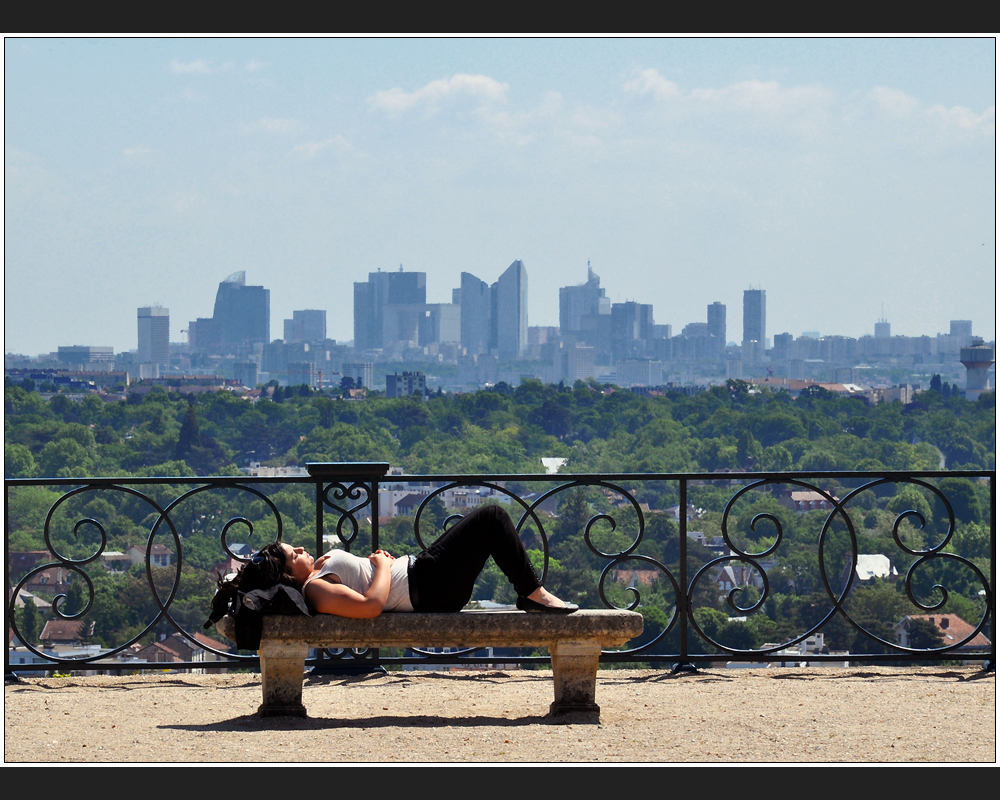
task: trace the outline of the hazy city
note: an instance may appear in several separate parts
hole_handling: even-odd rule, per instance
[[[952,320],[948,331],[913,337],[892,335],[890,320],[877,320],[871,334],[856,338],[830,332],[770,333],[767,327],[767,289],[745,288],[742,298],[742,335],[727,329],[727,305],[717,300],[706,307],[703,318],[690,320],[675,332],[671,324],[656,324],[653,305],[629,301],[613,304],[595,271],[587,264],[585,282],[559,288],[559,327],[529,325],[529,273],[522,261],[515,261],[491,284],[465,272],[449,303],[428,303],[425,272],[373,271],[365,282],[354,282],[354,339],[343,343],[327,337],[327,310],[299,309],[283,322],[283,336],[271,338],[270,289],[249,284],[242,270],[220,282],[212,315],[186,322],[184,342],[170,342],[170,309],[154,305],[137,309],[137,348],[117,354],[108,346],[72,344],[33,359],[6,353],[5,366],[10,379],[30,377],[35,384],[75,381],[76,386],[121,391],[136,381],[159,382],[167,386],[229,382],[249,390],[268,383],[281,387],[304,384],[315,389],[375,389],[394,397],[440,391],[473,391],[503,382],[515,387],[525,378],[571,385],[583,380],[625,387],[693,391],[734,379],[761,381],[798,392],[806,382],[840,386],[839,392],[858,393],[896,389],[893,398],[907,402],[936,375],[967,390],[969,400],[995,386],[995,373],[989,371],[994,345],[975,337],[971,320]],[[969,386],[962,361],[976,358],[988,366]]]

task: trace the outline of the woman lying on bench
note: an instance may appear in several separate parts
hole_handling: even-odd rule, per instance
[[[299,589],[313,611],[352,618],[374,618],[384,611],[459,612],[471,599],[474,584],[491,555],[518,593],[517,608],[527,612],[566,614],[577,610],[577,605],[564,603],[542,587],[506,510],[494,505],[479,507],[447,530],[434,544],[418,555],[397,558],[380,549],[366,558],[335,549],[316,560],[303,548],[277,542],[264,547],[230,580],[219,579],[219,595],[266,589],[282,583]]]

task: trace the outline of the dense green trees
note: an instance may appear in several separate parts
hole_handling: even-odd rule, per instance
[[[158,389],[108,404],[94,395],[77,402],[58,394],[49,402],[23,387],[5,386],[5,477],[150,476],[233,474],[252,461],[280,467],[315,461],[386,461],[412,474],[538,474],[542,457],[566,457],[565,472],[611,474],[706,472],[721,470],[781,471],[973,469],[995,469],[995,398],[989,393],[972,403],[942,390],[924,392],[914,404],[886,403],[874,406],[814,390],[795,399],[738,381],[697,394],[648,397],[580,381],[572,388],[529,381],[463,395],[353,401],[296,388],[253,403],[225,392],[179,397]],[[688,527],[710,538],[725,533],[733,546],[755,555],[775,543],[779,521],[783,540],[767,567],[772,593],[746,624],[728,620],[737,613],[710,580],[699,581],[696,594],[705,611],[704,624],[734,648],[786,640],[830,613],[817,552],[825,512],[793,513],[772,491],[755,491],[733,506],[724,530],[722,513],[737,487],[691,484],[689,500],[699,511]],[[561,492],[558,518],[539,512],[548,534],[550,587],[573,601],[596,605],[598,579],[609,560],[593,553],[581,536],[589,521],[602,512],[615,518],[615,527],[600,519],[592,525],[593,546],[612,554],[631,547],[639,533],[633,510],[594,488]],[[224,559],[220,543],[228,520],[246,518],[230,526],[225,540],[259,546],[277,536],[277,523],[264,501],[233,491],[192,496],[174,514],[184,560],[178,579],[184,585],[183,616],[198,617],[211,593],[210,570]],[[861,553],[892,553],[901,573],[919,558],[899,551],[892,532],[913,552],[938,545],[947,531],[948,511],[935,493],[915,484],[888,485],[864,492],[850,503]],[[74,522],[85,517],[100,521],[110,550],[145,544],[157,514],[149,504],[121,492],[99,491],[69,499],[50,522],[51,542],[65,555],[83,559],[95,551],[101,537],[92,523],[75,532]],[[93,610],[102,642],[134,634],[155,611],[142,569],[121,576],[90,565],[97,596]],[[952,478],[936,482],[953,507],[956,528],[946,550],[960,553],[989,574],[989,491],[981,482]],[[9,494],[9,549],[43,549],[42,528],[48,510],[61,494],[41,487],[21,487]],[[981,611],[975,574],[941,557],[922,566],[913,586],[930,594],[935,581],[947,582],[950,607],[970,617]],[[275,486],[266,491],[280,509],[285,541],[315,546],[315,497],[299,486]],[[667,513],[646,514],[646,528],[634,553],[657,560],[675,575],[679,568],[678,525]],[[896,583],[850,600],[880,636],[891,615],[912,606]],[[676,603],[669,580],[635,587],[650,624],[662,628]],[[676,482],[627,483],[638,501],[662,511],[678,502]],[[848,542],[846,531],[829,532],[823,568],[838,587]],[[383,527],[381,545],[403,552],[415,549],[411,519],[399,519]],[[508,600],[506,582],[491,565],[476,590],[477,599]],[[835,614],[826,627],[830,643],[854,647],[857,631]],[[690,541],[688,551],[689,575],[718,555]],[[437,503],[421,519],[422,535],[438,529],[447,512]],[[149,490],[164,505],[180,494],[178,486]],[[825,481],[823,487],[842,498],[857,484]],[[634,595],[604,581],[615,602],[630,603]],[[541,559],[540,540],[524,533],[534,558]],[[161,526],[155,541],[174,547],[170,532]],[[363,519],[356,549],[368,534]],[[128,614],[114,606],[130,602]]]

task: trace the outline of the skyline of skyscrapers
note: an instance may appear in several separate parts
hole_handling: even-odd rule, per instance
[[[460,347],[473,356],[491,353],[506,359],[519,359],[526,353],[528,322],[527,300],[528,284],[527,271],[521,261],[514,261],[491,286],[467,271],[462,273],[460,286],[452,291],[452,303],[426,303],[426,274],[422,272],[370,272],[368,281],[354,283],[354,347],[359,351],[440,345]]]
[[[973,340],[970,320],[951,320],[951,333],[928,337],[889,337],[889,322],[880,318],[873,336],[852,337],[807,332],[797,338],[786,332],[775,334],[773,349],[766,338],[766,292],[761,288],[744,290],[742,343],[727,342],[727,306],[718,300],[706,305],[704,320],[687,322],[676,337],[670,324],[655,324],[653,305],[633,301],[611,302],[589,262],[584,283],[559,289],[561,326],[528,326],[528,270],[522,261],[514,260],[491,285],[469,272],[462,272],[460,286],[451,291],[451,303],[427,303],[427,273],[371,271],[366,282],[354,283],[355,341],[338,343],[327,338],[325,309],[297,309],[284,321],[283,338],[264,341],[269,323],[269,291],[261,286],[247,286],[245,271],[233,273],[219,284],[213,317],[190,322],[187,348],[169,343],[169,310],[154,306],[137,309],[138,350],[115,356],[110,348],[61,347],[57,360],[81,369],[135,368],[135,378],[156,377],[162,371],[190,370],[253,382],[253,378],[320,385],[377,362],[433,362],[453,365],[458,384],[515,382],[525,375],[570,382],[591,377],[647,381],[660,372],[685,381],[695,376],[748,378],[766,373],[797,378],[826,368],[852,369],[868,360],[877,364],[887,359],[929,363],[934,357],[953,358]]]

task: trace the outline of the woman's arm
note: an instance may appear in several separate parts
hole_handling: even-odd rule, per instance
[[[342,584],[334,583],[321,579],[311,581],[306,587],[305,594],[307,601],[317,612],[350,618],[365,619],[377,617],[383,610],[388,598],[390,583],[390,568],[393,559],[380,550],[368,557],[374,566],[374,573],[371,585],[366,592],[362,594]]]

